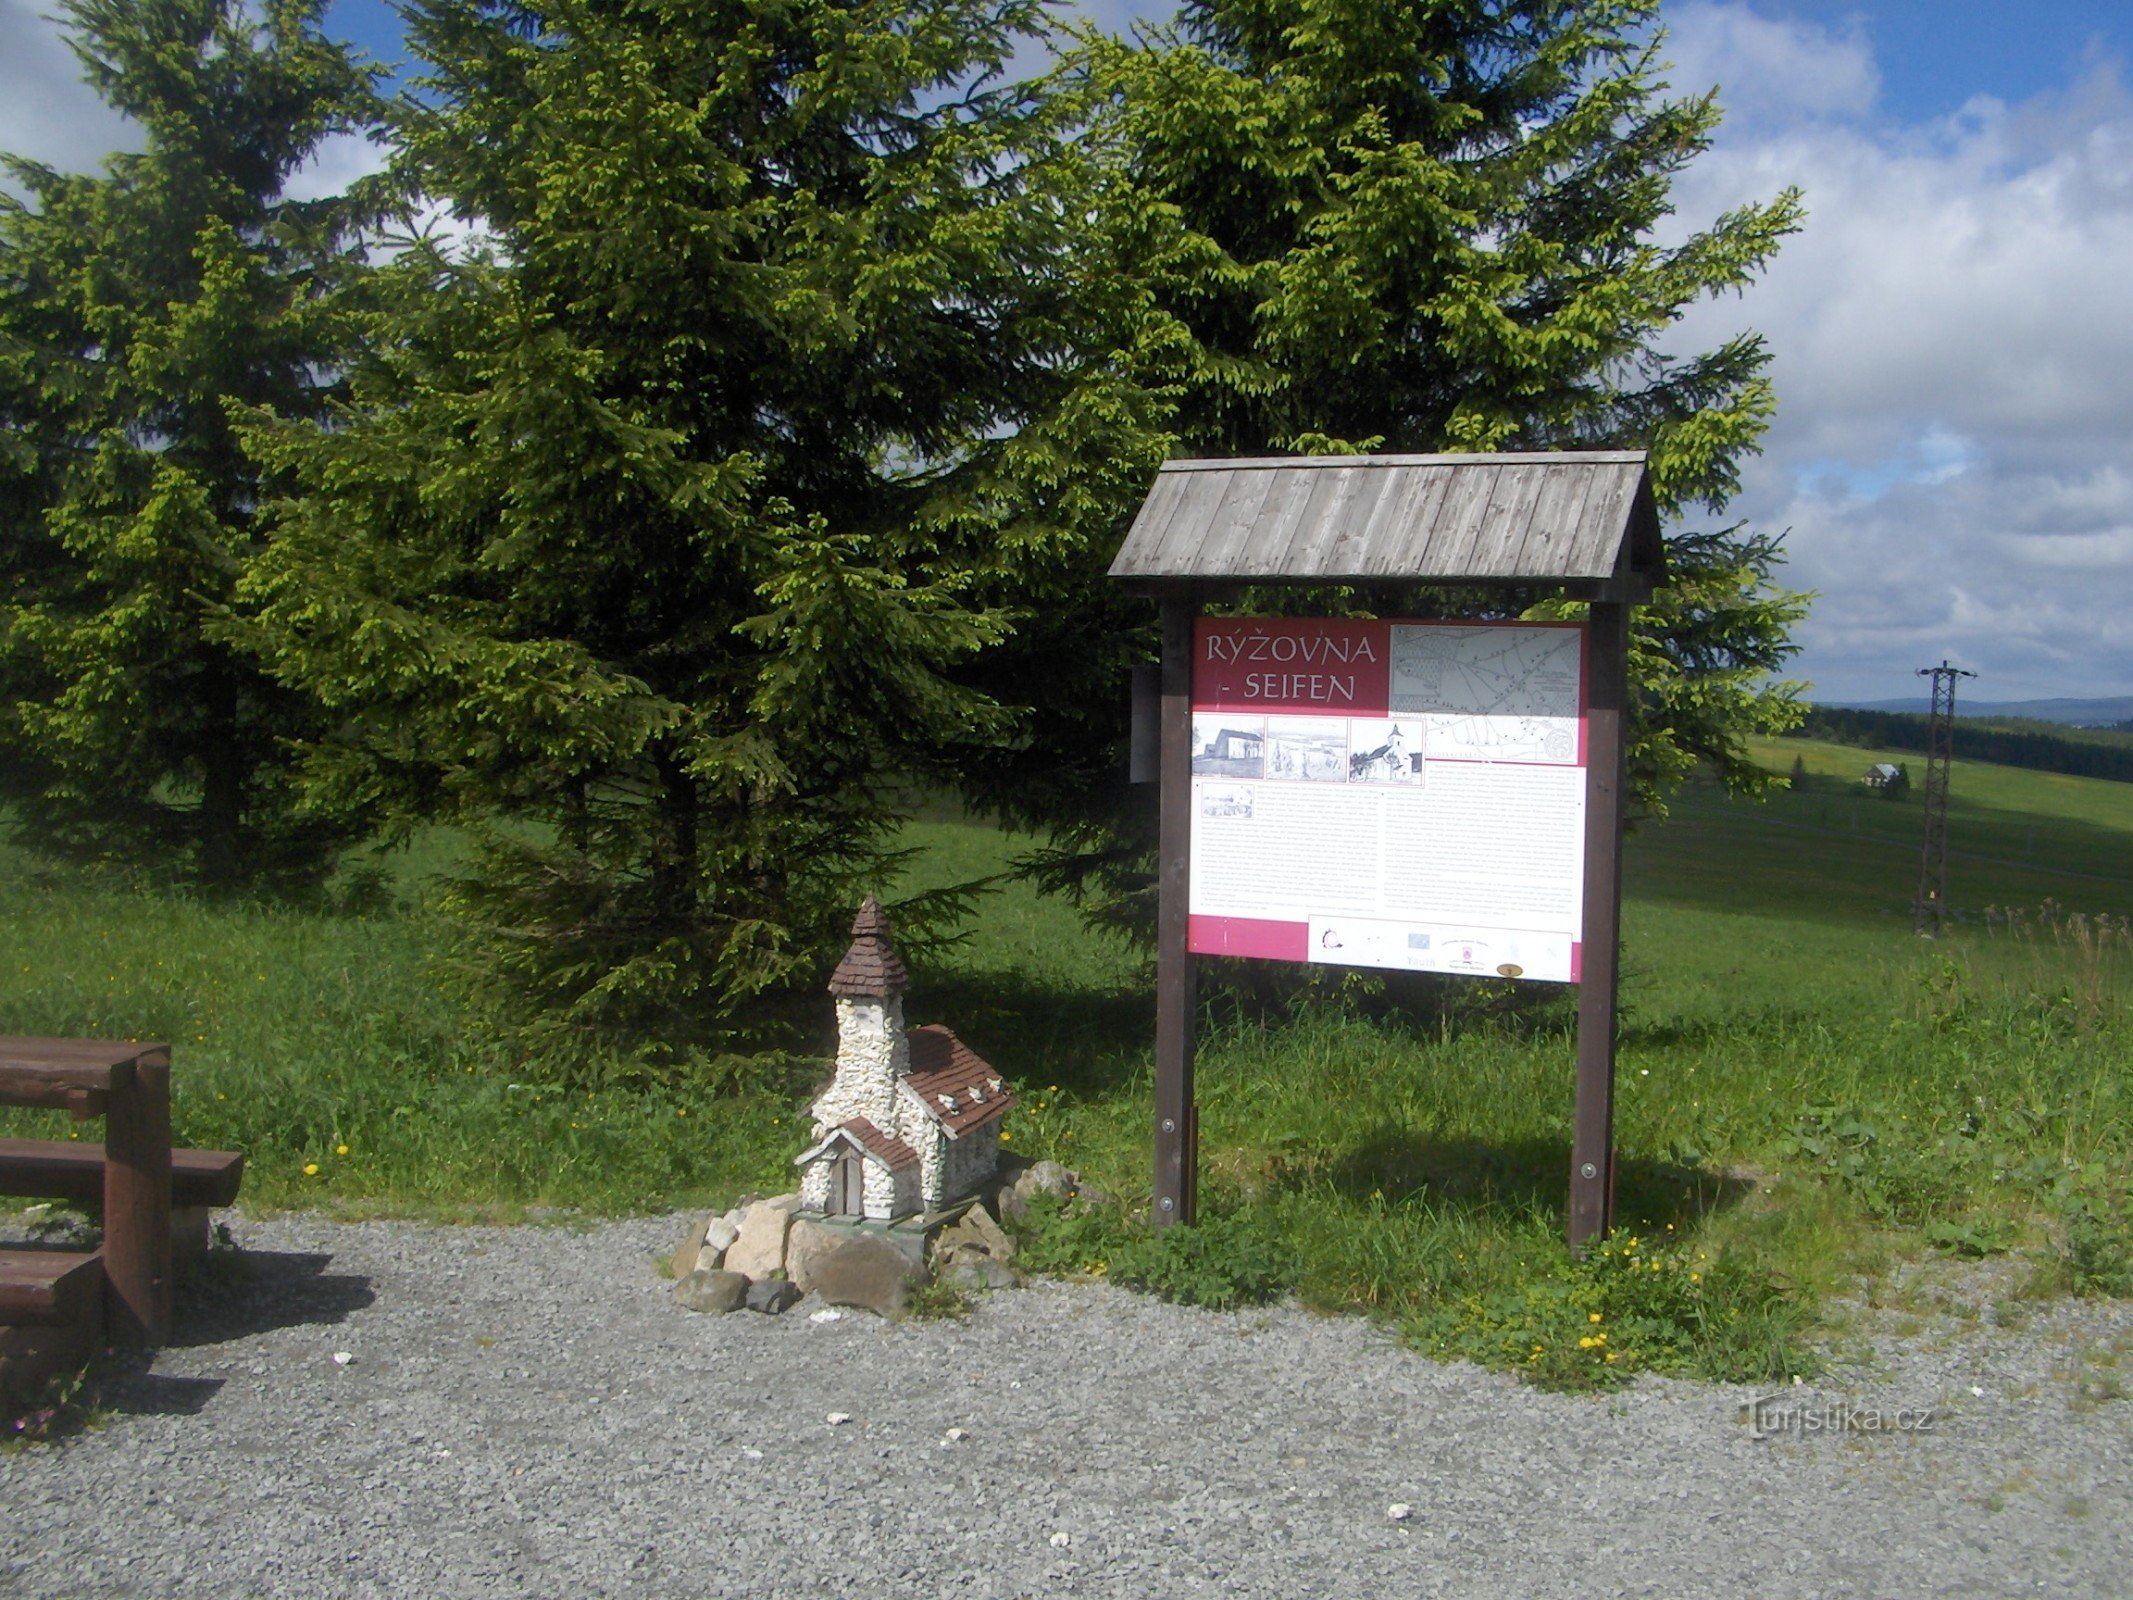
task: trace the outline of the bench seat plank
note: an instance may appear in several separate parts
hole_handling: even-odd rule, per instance
[[[66,1109],[82,1117],[103,1114],[108,1096],[132,1083],[136,1067],[170,1066],[170,1046],[162,1041],[120,1041],[0,1035],[0,1104]]]
[[[104,1286],[103,1260],[100,1252],[84,1253],[30,1250],[0,1250],[0,1324],[68,1324],[94,1316]]]
[[[103,1198],[104,1147],[101,1143],[0,1138],[0,1195],[68,1200],[98,1206]],[[239,1151],[172,1149],[172,1205],[182,1208],[233,1206],[241,1186],[245,1156]]]

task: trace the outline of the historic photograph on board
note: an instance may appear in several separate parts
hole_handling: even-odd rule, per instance
[[[1271,717],[1266,720],[1266,773],[1267,778],[1324,782],[1346,782],[1348,777],[1348,742],[1345,718]]]
[[[1351,783],[1388,783],[1419,787],[1424,781],[1426,720],[1420,716],[1397,719],[1351,719],[1348,726],[1350,748],[1347,776]]]
[[[1258,778],[1264,775],[1265,719],[1220,713],[1194,716],[1191,773],[1196,777]]]

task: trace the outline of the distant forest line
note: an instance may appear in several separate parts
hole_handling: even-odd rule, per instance
[[[1954,746],[1956,760],[1973,759],[2033,770],[2133,783],[2133,724],[2098,730],[2009,720],[1975,720],[1956,719]],[[1796,736],[1869,748],[1926,753],[1929,717],[1919,714],[1817,706],[1811,706]]]

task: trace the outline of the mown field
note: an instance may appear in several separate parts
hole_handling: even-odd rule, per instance
[[[1629,847],[1619,1138],[1622,1232],[1609,1250],[1572,1264],[1561,1244],[1572,1086],[1568,994],[1543,987],[1468,983],[1385,992],[1369,980],[1277,995],[1208,984],[1199,1063],[1206,1225],[1155,1244],[1133,1225],[1147,1194],[1151,982],[1139,955],[1086,934],[1069,908],[1014,887],[996,894],[961,949],[916,970],[910,1019],[947,1021],[1022,1087],[1010,1147],[1067,1162],[1122,1202],[1090,1216],[1042,1218],[1026,1248],[1049,1268],[1101,1272],[1211,1303],[1273,1291],[1395,1319],[1419,1346],[1524,1368],[1545,1383],[1604,1383],[1640,1367],[1755,1378],[1811,1366],[1839,1299],[1905,1261],[2002,1255],[2013,1294],[2133,1292],[2130,913],[2133,909],[2133,787],[1967,764],[1956,769],[1949,882],[1962,921],[1937,942],[1910,934],[1919,805],[1867,796],[1854,782],[1874,753],[1787,739],[1758,751],[1775,771],[1804,756],[1810,781],[1755,807],[1694,787]],[[783,1188],[802,1138],[806,1074],[766,1075],[745,1092],[570,1093],[483,1062],[434,974],[444,941],[422,898],[427,861],[398,861],[399,908],[364,917],[216,907],[81,880],[8,852],[0,1022],[10,1032],[166,1036],[176,1044],[176,1124],[183,1141],[249,1152],[248,1204],[487,1219],[726,1203],[740,1191]],[[923,856],[906,887],[997,870],[1019,843],[976,823],[913,823]],[[6,1127],[62,1127],[16,1112]]]

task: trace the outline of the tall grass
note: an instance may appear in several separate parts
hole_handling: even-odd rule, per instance
[[[1385,1317],[1423,1346],[1519,1367],[1544,1382],[1599,1383],[1645,1367],[1751,1379],[1800,1368],[1815,1307],[1898,1258],[2015,1253],[2040,1290],[2133,1290],[2128,988],[2133,952],[2123,911],[2002,899],[1930,942],[1847,878],[1849,846],[1692,793],[1676,821],[1641,833],[1631,850],[1618,1108],[1618,1239],[1580,1264],[1563,1249],[1574,1045],[1568,991],[1497,981],[1396,986],[1332,979],[1289,991],[1207,984],[1198,1060],[1204,1207],[1217,1226],[1195,1246],[1150,1243],[1135,1222],[1149,1191],[1151,981],[1143,956],[1086,932],[1069,908],[1011,884],[997,890],[965,943],[918,967],[907,1007],[913,1022],[946,1021],[1019,1085],[1008,1147],[1065,1161],[1120,1202],[1031,1254],[1214,1301],[1274,1280],[1312,1305]],[[0,850],[14,893],[0,909],[0,1027],[12,1032],[160,1036],[176,1044],[175,1125],[183,1142],[248,1152],[247,1204],[476,1218],[562,1208],[598,1214],[729,1201],[740,1190],[785,1188],[804,1133],[807,1074],[631,1093],[566,1093],[476,1052],[434,975],[442,938],[415,863],[369,915],[219,905],[71,877]],[[921,854],[895,892],[995,875],[1023,843],[974,823],[932,819],[909,829]],[[2133,825],[2083,789],[2073,810],[2016,782],[1997,795],[2025,836]],[[64,1134],[63,1121],[9,1112],[0,1127]]]

